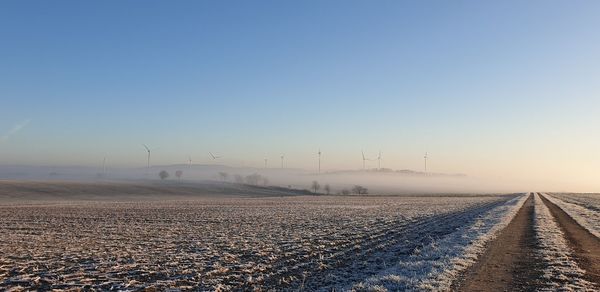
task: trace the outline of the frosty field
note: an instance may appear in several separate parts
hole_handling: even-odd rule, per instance
[[[482,250],[482,246],[513,214],[525,196],[510,195],[484,196],[446,196],[381,197],[325,196],[206,198],[172,201],[136,201],[124,202],[76,201],[58,201],[43,203],[13,203],[0,205],[0,289],[68,289],[73,288],[126,290],[178,288],[184,290],[292,289],[319,290],[371,290],[380,287],[400,287],[409,288],[446,287],[458,272],[466,268]],[[412,272],[412,277],[394,272],[399,270]]]
[[[470,194],[408,195],[401,196],[353,195],[312,195],[304,190],[217,183],[188,184],[3,182],[0,188],[0,290],[17,291],[27,290],[202,291],[274,290],[307,291],[410,291],[553,290],[557,289],[593,291],[600,285],[600,240],[598,236],[598,196],[591,194],[557,194],[531,193],[486,195]]]
[[[597,237],[600,238],[600,196],[596,194],[553,194],[546,197],[551,201],[556,204],[564,210],[582,226]]]
[[[583,278],[584,272],[573,259],[572,249],[566,241],[563,233],[547,207],[543,202],[540,194],[534,195],[535,209],[535,228],[540,247],[539,251],[541,258],[545,263],[544,275],[546,287],[542,289],[547,291],[560,290],[593,291],[594,286]]]

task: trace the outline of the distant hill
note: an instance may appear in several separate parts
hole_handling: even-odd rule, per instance
[[[417,171],[406,169],[399,170],[395,170],[387,168],[383,168],[379,169],[373,168],[374,169],[356,170],[342,170],[326,172],[326,174],[334,174],[332,175],[339,174],[393,174],[409,176],[414,176],[437,177],[465,177],[468,175],[459,173],[451,174],[444,173],[424,172]]]
[[[51,201],[59,200],[76,201],[82,200],[109,201],[151,200],[156,199],[163,200],[167,199],[174,200],[190,199],[208,197],[262,197],[310,195],[308,191],[291,189],[278,187],[258,186],[211,181],[194,182],[184,181],[146,181],[114,182],[84,182],[62,181],[22,181],[0,180],[0,202],[8,203],[22,200]]]

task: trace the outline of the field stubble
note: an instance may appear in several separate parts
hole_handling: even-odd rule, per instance
[[[509,199],[505,196],[473,196],[459,197],[446,196],[442,197],[310,197],[202,199],[185,201],[118,202],[69,202],[45,204],[0,206],[0,229],[3,239],[0,244],[0,288],[53,289],[82,288],[133,290],[153,287],[160,290],[168,288],[223,290],[262,288],[288,288],[325,289],[347,287],[393,265],[419,248],[449,233]]]

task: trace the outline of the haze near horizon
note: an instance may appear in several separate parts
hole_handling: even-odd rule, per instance
[[[323,152],[323,170],[362,168],[361,149],[372,160],[382,151],[382,168],[423,170],[423,154],[429,153],[428,169],[433,172],[462,173],[488,181],[503,181],[535,186],[547,184],[554,190],[600,192],[600,181],[597,175],[600,165],[600,136],[596,134],[600,119],[597,113],[600,103],[600,34],[600,3],[592,1],[505,1],[501,2],[451,1],[394,1],[218,2],[106,1],[85,4],[77,1],[41,2],[7,1],[0,3],[0,97],[0,165],[71,165],[98,166],[106,156],[111,167],[145,167],[146,161],[145,143],[153,149],[152,165],[185,164],[190,156],[198,164],[214,163],[207,152],[222,154],[221,164],[242,167],[262,167],[266,157],[275,168],[284,153],[286,167],[315,170],[318,149]],[[375,168],[378,161],[369,160],[366,167]]]

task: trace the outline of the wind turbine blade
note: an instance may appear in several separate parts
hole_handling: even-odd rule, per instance
[[[144,144],[142,144],[149,153],[150,151],[150,150],[148,146]]]

